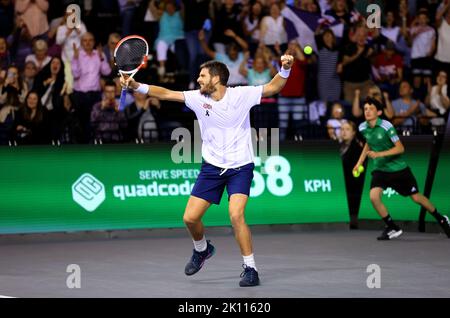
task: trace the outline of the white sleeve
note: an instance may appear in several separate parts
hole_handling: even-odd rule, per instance
[[[199,107],[199,105],[201,102],[200,98],[201,96],[199,90],[191,90],[189,91],[183,91],[184,96],[185,100],[185,105],[189,108],[195,112]]]
[[[258,85],[260,86],[245,86],[239,87],[240,91],[240,104],[244,106],[248,109],[252,108],[252,107],[261,103],[261,99],[263,91],[263,85]]]

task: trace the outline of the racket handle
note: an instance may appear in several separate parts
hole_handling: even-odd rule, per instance
[[[123,88],[121,92],[121,94],[119,106],[119,111],[123,111],[125,107],[126,97],[127,94],[127,90]]]

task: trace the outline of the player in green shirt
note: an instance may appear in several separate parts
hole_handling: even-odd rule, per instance
[[[359,125],[359,130],[366,140],[366,142],[360,157],[354,168],[354,172],[364,162],[367,156],[374,160],[374,167],[371,184],[370,199],[374,208],[382,218],[386,224],[386,228],[378,238],[378,240],[389,240],[400,236],[403,232],[393,221],[381,199],[384,189],[390,187],[397,191],[401,196],[408,196],[415,202],[422,206],[434,216],[448,237],[450,238],[450,222],[448,216],[439,214],[437,210],[430,200],[420,193],[418,187],[417,182],[410,169],[401,156],[404,151],[404,147],[397,134],[396,130],[390,122],[380,118],[383,108],[382,104],[375,99],[367,97],[364,107],[365,122]]]

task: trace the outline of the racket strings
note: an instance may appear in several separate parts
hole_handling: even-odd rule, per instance
[[[130,72],[138,68],[143,61],[147,53],[147,45],[145,41],[141,39],[137,38],[132,38],[123,42],[117,49],[115,57],[115,62],[119,70],[126,72]]]

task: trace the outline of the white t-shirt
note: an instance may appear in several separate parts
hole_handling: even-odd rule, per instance
[[[71,62],[74,56],[73,45],[74,43],[80,50],[81,42],[81,37],[87,30],[84,24],[81,21],[80,28],[80,32],[75,31],[77,30],[72,31],[68,37],[66,37],[67,32],[68,28],[65,24],[60,26],[57,31],[56,38],[56,43],[62,46],[62,60],[65,62]]]
[[[411,57],[413,59],[426,57],[428,54],[432,46],[433,39],[435,38],[435,33],[434,29],[428,26],[427,26],[424,31],[423,31],[415,37],[412,44]],[[411,31],[411,34],[415,33],[418,27],[414,27]]]
[[[279,16],[276,20],[271,16],[267,16],[262,19],[261,24],[265,25],[267,29],[263,39],[264,45],[275,45],[278,41],[279,45],[287,43],[287,34],[283,24],[284,20],[283,16]]]
[[[432,89],[430,99],[430,105],[432,110],[435,111],[439,112],[439,115],[444,115],[447,109],[445,107],[442,102],[441,96],[439,94],[437,85],[436,85],[432,87]],[[441,90],[441,94],[445,96],[447,96],[447,84],[446,84],[442,86]]]
[[[184,91],[185,102],[187,107],[194,111],[199,122],[202,140],[202,156],[205,161],[215,166],[222,168],[235,168],[254,162],[254,157],[251,136],[250,118],[249,113],[251,108],[256,105],[260,104],[262,95],[263,86],[241,86],[233,88],[228,87],[224,96],[220,101],[215,101],[209,97],[201,94],[199,90],[188,91]]]
[[[437,51],[435,55],[435,59],[441,62],[448,63],[450,63],[450,26],[447,22],[444,18],[438,30],[438,40]]]
[[[385,28],[384,26],[381,30],[381,34],[383,35],[390,40],[396,44],[400,33],[400,28],[396,26],[394,27],[390,28]]]

